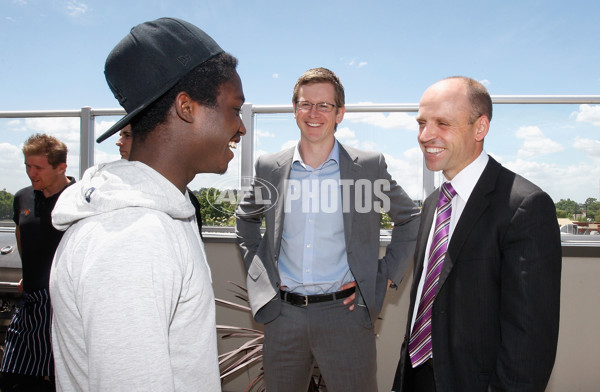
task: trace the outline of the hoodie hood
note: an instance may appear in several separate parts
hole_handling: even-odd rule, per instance
[[[195,211],[187,196],[183,194],[168,180],[155,170],[140,162],[135,161],[121,160],[92,167],[87,170],[80,181],[65,189],[59,198],[52,213],[52,223],[58,230],[65,230],[79,220],[92,216],[120,209],[131,207],[143,207],[163,212],[175,219],[187,219],[193,216]]]

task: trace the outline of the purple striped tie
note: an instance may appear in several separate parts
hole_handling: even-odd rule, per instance
[[[441,272],[447,248],[451,213],[451,200],[457,194],[450,183],[446,182],[441,187],[437,209],[438,209],[434,234],[432,239],[426,276],[418,309],[417,316],[409,341],[409,353],[413,368],[415,368],[425,362],[432,357],[431,318],[433,302],[435,298],[439,277]]]

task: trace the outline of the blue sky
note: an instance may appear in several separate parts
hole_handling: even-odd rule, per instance
[[[306,69],[324,65],[337,73],[346,89],[346,103],[417,103],[424,90],[434,82],[449,75],[467,75],[483,82],[492,95],[519,94],[576,94],[595,95],[600,93],[600,29],[596,26],[600,8],[599,2],[575,1],[351,1],[298,2],[261,0],[176,2],[149,0],[0,0],[0,110],[65,110],[91,106],[95,108],[114,108],[119,106],[107,87],[103,73],[105,57],[135,24],[167,15],[191,21],[211,35],[223,48],[237,57],[247,102],[255,104],[290,104],[293,83]],[[598,106],[564,105],[495,105],[495,115],[484,148],[511,169],[527,177],[549,192],[555,201],[567,197],[583,203],[587,197],[600,198],[600,110]],[[379,150],[385,153],[392,173],[414,198],[419,198],[420,154],[416,141],[416,125],[413,114],[346,116],[337,134],[341,141],[364,148]],[[51,132],[69,143],[71,175],[77,176],[78,152],[78,119],[32,119],[28,120],[0,120],[0,187],[13,193],[27,184],[19,145],[34,131]],[[298,139],[298,132],[290,114],[258,118],[257,153],[274,152]],[[117,159],[114,137],[97,146],[97,161]],[[192,185],[194,190],[215,180],[215,176],[198,176]],[[98,128],[107,128],[115,118],[100,118]],[[235,160],[230,167],[230,176],[238,173]]]

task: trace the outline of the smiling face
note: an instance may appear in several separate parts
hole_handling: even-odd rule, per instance
[[[25,160],[26,172],[32,183],[32,186],[34,190],[42,191],[46,197],[48,197],[60,191],[65,185],[65,179],[66,163],[60,163],[55,167],[48,163],[47,157],[43,155],[26,155]]]
[[[119,138],[116,143],[119,148],[119,152],[121,156],[121,159],[129,159],[130,151],[131,151],[132,139],[131,125],[128,124],[127,126],[120,130],[119,134]]]
[[[471,118],[473,111],[467,93],[466,83],[460,79],[448,79],[437,83],[427,89],[421,100],[417,117],[419,128],[418,140],[428,169],[434,171],[442,170],[446,178],[450,180],[478,157],[482,150],[484,138],[489,129],[489,120],[483,115],[476,119]]]
[[[333,142],[336,125],[342,121],[345,111],[344,107],[340,108],[336,107],[330,112],[319,112],[314,104],[310,110],[300,110],[294,101],[294,116],[301,133],[301,144],[306,143],[316,145],[321,145],[328,144]],[[314,83],[302,85],[299,89],[297,101],[306,101],[313,104],[324,103],[335,104],[335,90],[333,85],[329,83]]]
[[[192,102],[196,106],[195,123],[193,134],[189,141],[192,153],[190,160],[195,162],[195,173],[223,173],[228,169],[228,164],[234,156],[232,149],[235,149],[241,138],[247,132],[240,116],[241,108],[244,102],[244,97],[242,85],[239,75],[235,73],[231,80],[224,83],[220,86],[216,107],[208,107]]]

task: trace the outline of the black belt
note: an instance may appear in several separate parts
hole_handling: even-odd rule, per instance
[[[299,306],[306,306],[312,303],[317,303],[331,301],[338,299],[342,299],[351,296],[355,291],[355,286],[345,290],[327,294],[309,295],[301,295],[281,290],[280,291],[280,295],[281,299],[294,305]]]

